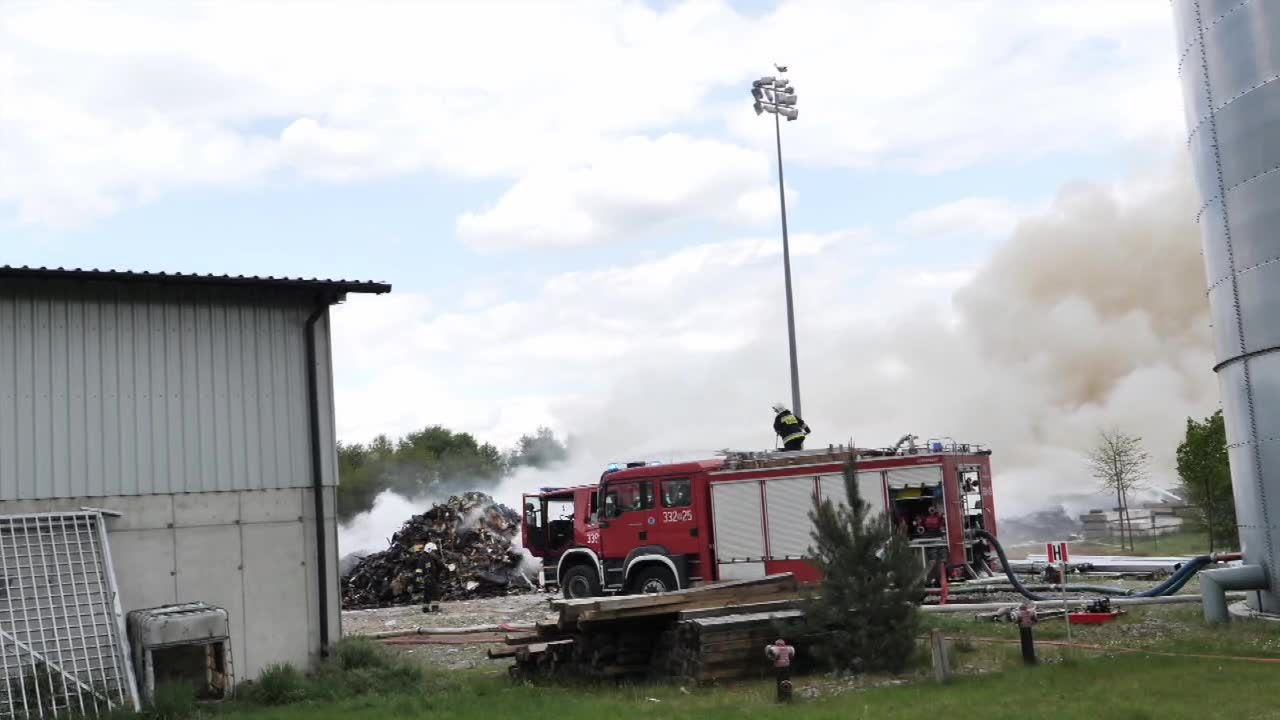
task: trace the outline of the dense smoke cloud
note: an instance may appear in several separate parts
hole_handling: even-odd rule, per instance
[[[1100,428],[1113,426],[1143,437],[1153,456],[1152,485],[1170,487],[1176,482],[1173,456],[1188,416],[1205,417],[1218,406],[1198,231],[1194,223],[1195,195],[1187,168],[1180,166],[1155,180],[1112,187],[1081,184],[1064,187],[1046,210],[1024,217],[1013,232],[953,294],[924,292],[909,279],[919,269],[909,266],[876,270],[881,261],[853,240],[796,265],[804,414],[815,430],[810,446],[855,442],[860,446],[887,446],[905,432],[983,444],[993,449],[997,511],[1004,518],[1060,505],[1070,515],[1114,502],[1098,492],[1085,458]],[[585,399],[557,407],[558,429],[570,438],[571,458],[548,470],[520,469],[494,486],[476,486],[517,509],[521,493],[544,487],[595,483],[606,463],[638,459],[666,461],[709,456],[721,448],[772,448],[770,403],[788,398],[783,304],[731,328],[751,340],[720,353],[634,352],[612,369],[612,381]],[[385,498],[343,532],[343,551],[382,542],[412,513],[424,511],[432,499]],[[780,298],[781,288],[760,284],[759,296]],[[850,285],[871,289],[848,293]]]
[[[1063,188],[1046,211],[1027,217],[948,303],[914,303],[909,292],[887,300],[871,314],[828,304],[799,328],[805,416],[815,428],[814,443],[888,444],[905,431],[985,444],[993,449],[1000,514],[1020,513],[1064,502],[1074,511],[1102,503],[1084,459],[1100,427],[1115,426],[1143,437],[1153,456],[1153,485],[1173,485],[1173,456],[1187,416],[1205,416],[1217,406],[1198,231],[1193,221],[1195,197],[1188,172],[1180,166],[1159,182],[1114,188],[1080,184]],[[619,458],[663,448],[761,447],[770,444],[768,403],[783,396],[786,342],[756,342],[731,355],[702,361],[654,362],[618,382],[606,401],[568,409],[565,416],[583,418],[575,445],[598,457]]]

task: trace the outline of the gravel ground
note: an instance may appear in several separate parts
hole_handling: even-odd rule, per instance
[[[524,594],[482,599],[439,603],[439,612],[423,613],[421,605],[346,611],[342,613],[343,635],[363,635],[396,630],[411,630],[417,627],[457,627],[481,625],[526,624],[555,618],[548,601],[560,595],[548,593]],[[500,633],[469,637],[440,638],[434,641],[424,636],[415,639],[425,641],[420,644],[394,646],[396,650],[433,667],[450,670],[479,668],[503,673],[510,662],[505,660],[488,660],[486,653],[490,647],[501,646]],[[1149,588],[1154,582],[1112,578],[1085,579],[1073,575],[1069,582],[1089,582],[1141,589]],[[1022,598],[1011,592],[999,592],[969,598],[979,602],[1017,602]],[[1195,592],[1194,581],[1183,592]],[[1123,632],[1136,632],[1126,628]]]
[[[554,617],[547,602],[559,594],[532,593],[519,595],[439,603],[439,612],[424,613],[420,605],[348,611],[342,613],[343,635],[363,635],[396,630],[411,630],[417,627],[456,627],[510,623],[527,624]],[[510,660],[488,660],[487,651],[490,647],[501,647],[501,633],[477,636],[473,639],[462,637],[440,638],[438,642],[392,646],[395,650],[423,663],[439,669],[456,670],[477,668],[505,672]],[[423,635],[418,640],[431,640]]]
[[[440,611],[431,613],[422,612],[422,605],[343,611],[342,616],[343,635],[362,635],[395,630],[408,630],[418,627],[455,627],[509,623],[532,623],[543,619],[550,614],[549,599],[559,596],[546,593],[531,593],[480,599],[437,603]]]

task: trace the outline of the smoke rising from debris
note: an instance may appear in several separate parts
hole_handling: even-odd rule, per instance
[[[905,432],[983,444],[993,449],[997,511],[1004,518],[1062,505],[1070,516],[1114,501],[1098,492],[1085,458],[1100,428],[1114,426],[1142,437],[1153,456],[1152,483],[1166,488],[1175,484],[1174,452],[1183,435],[1186,416],[1203,417],[1218,407],[1199,233],[1193,219],[1197,201],[1188,168],[1180,164],[1156,179],[1112,187],[1082,184],[1064,187],[1046,210],[1023,218],[1012,234],[947,302],[921,301],[911,285],[891,276],[886,284],[898,291],[844,306],[833,289],[862,281],[878,261],[859,250],[851,257],[820,258],[796,266],[799,343],[805,419],[816,429],[809,446],[855,442],[860,446],[887,446]],[[781,303],[742,332],[757,339],[731,351],[689,355],[662,353],[632,359],[608,387],[594,390],[590,399],[556,407],[559,429],[572,440],[569,460],[545,470],[519,468],[497,486],[476,486],[513,508],[520,508],[520,494],[544,487],[595,483],[608,462],[707,457],[720,448],[762,449],[773,446],[771,402],[788,397],[784,311]],[[380,548],[403,520],[431,505],[427,499],[408,501],[391,495],[342,530],[343,553],[358,547]]]
[[[383,491],[376,498],[371,509],[354,517],[350,522],[339,526],[339,548],[341,553],[369,553],[386,549],[392,535],[411,517],[426,511],[436,502],[447,499],[447,495],[434,501],[428,497],[410,499],[390,491]]]
[[[1064,503],[1072,513],[1103,503],[1085,459],[1100,427],[1116,426],[1142,437],[1153,456],[1152,482],[1166,487],[1176,482],[1173,457],[1187,416],[1206,416],[1217,406],[1200,239],[1194,220],[1196,197],[1187,168],[1183,164],[1156,181],[1113,188],[1081,184],[1063,188],[1046,211],[1024,218],[1010,237],[944,306],[887,300],[870,319],[837,306],[798,305],[801,323],[799,342],[805,418],[816,429],[809,446],[855,442],[861,446],[885,446],[906,431],[984,444],[994,450],[998,513],[1009,516]],[[619,381],[606,402],[569,409],[564,416],[583,418],[574,446],[597,457],[624,458],[635,449],[673,447],[769,447],[769,405],[786,386],[785,335],[778,331],[730,356],[646,367]],[[784,328],[780,315],[767,320]]]

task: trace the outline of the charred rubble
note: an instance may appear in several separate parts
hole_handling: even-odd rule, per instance
[[[411,517],[392,537],[388,549],[361,558],[341,579],[343,608],[375,607],[425,602],[490,597],[535,589],[533,582],[521,572],[523,553],[511,544],[520,527],[520,515],[483,492],[470,492],[436,505],[424,513]]]

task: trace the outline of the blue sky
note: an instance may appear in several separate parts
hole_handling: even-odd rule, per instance
[[[284,178],[256,188],[206,188],[179,190],[133,208],[69,228],[20,222],[9,207],[4,228],[10,247],[5,261],[12,264],[176,270],[190,272],[360,278],[391,281],[398,290],[426,293],[443,301],[461,295],[474,279],[492,274],[544,275],[614,264],[628,264],[702,241],[733,237],[723,224],[673,218],[671,227],[623,243],[552,253],[534,249],[495,253],[473,249],[457,237],[454,224],[459,214],[482,206],[502,191],[502,183],[481,180],[460,182],[429,171],[350,184],[310,183]],[[831,232],[862,225],[892,237],[897,223],[912,214],[970,196],[999,198],[1028,209],[1044,204],[1065,181],[1113,181],[1134,170],[1134,160],[1112,155],[1055,154],[1024,162],[1006,162],[927,175],[883,169],[841,170],[794,165],[786,176],[788,191],[795,194],[788,215],[792,232]],[[910,239],[912,263],[931,264],[927,256],[946,253],[945,263],[975,263],[999,238],[966,233]],[[776,224],[756,228],[760,234],[776,233]],[[786,132],[803,133],[803,125],[791,124]]]
[[[707,401],[766,407],[786,392],[785,353],[777,344],[782,300],[772,123],[751,113],[748,82],[784,59],[799,93],[800,120],[782,128],[803,358],[823,355],[823,338],[858,338],[901,312],[950,317],[952,293],[966,289],[1025,218],[1044,215],[1062,187],[1082,182],[1122,188],[1180,158],[1183,128],[1171,18],[1160,4],[1106,0],[927,2],[746,2],[490,0],[366,7],[298,5],[7,5],[0,9],[0,240],[4,263],[386,280],[396,287],[391,298],[356,298],[334,313],[340,435],[351,442],[440,421],[503,444],[541,423],[578,437],[624,422],[610,399],[649,388],[628,403],[647,414]],[[755,436],[749,413],[732,413],[696,442]],[[759,398],[708,397],[695,367]],[[901,361],[870,346],[859,360],[883,369]],[[668,442],[627,428],[635,445]],[[899,429],[876,429],[891,441]]]

